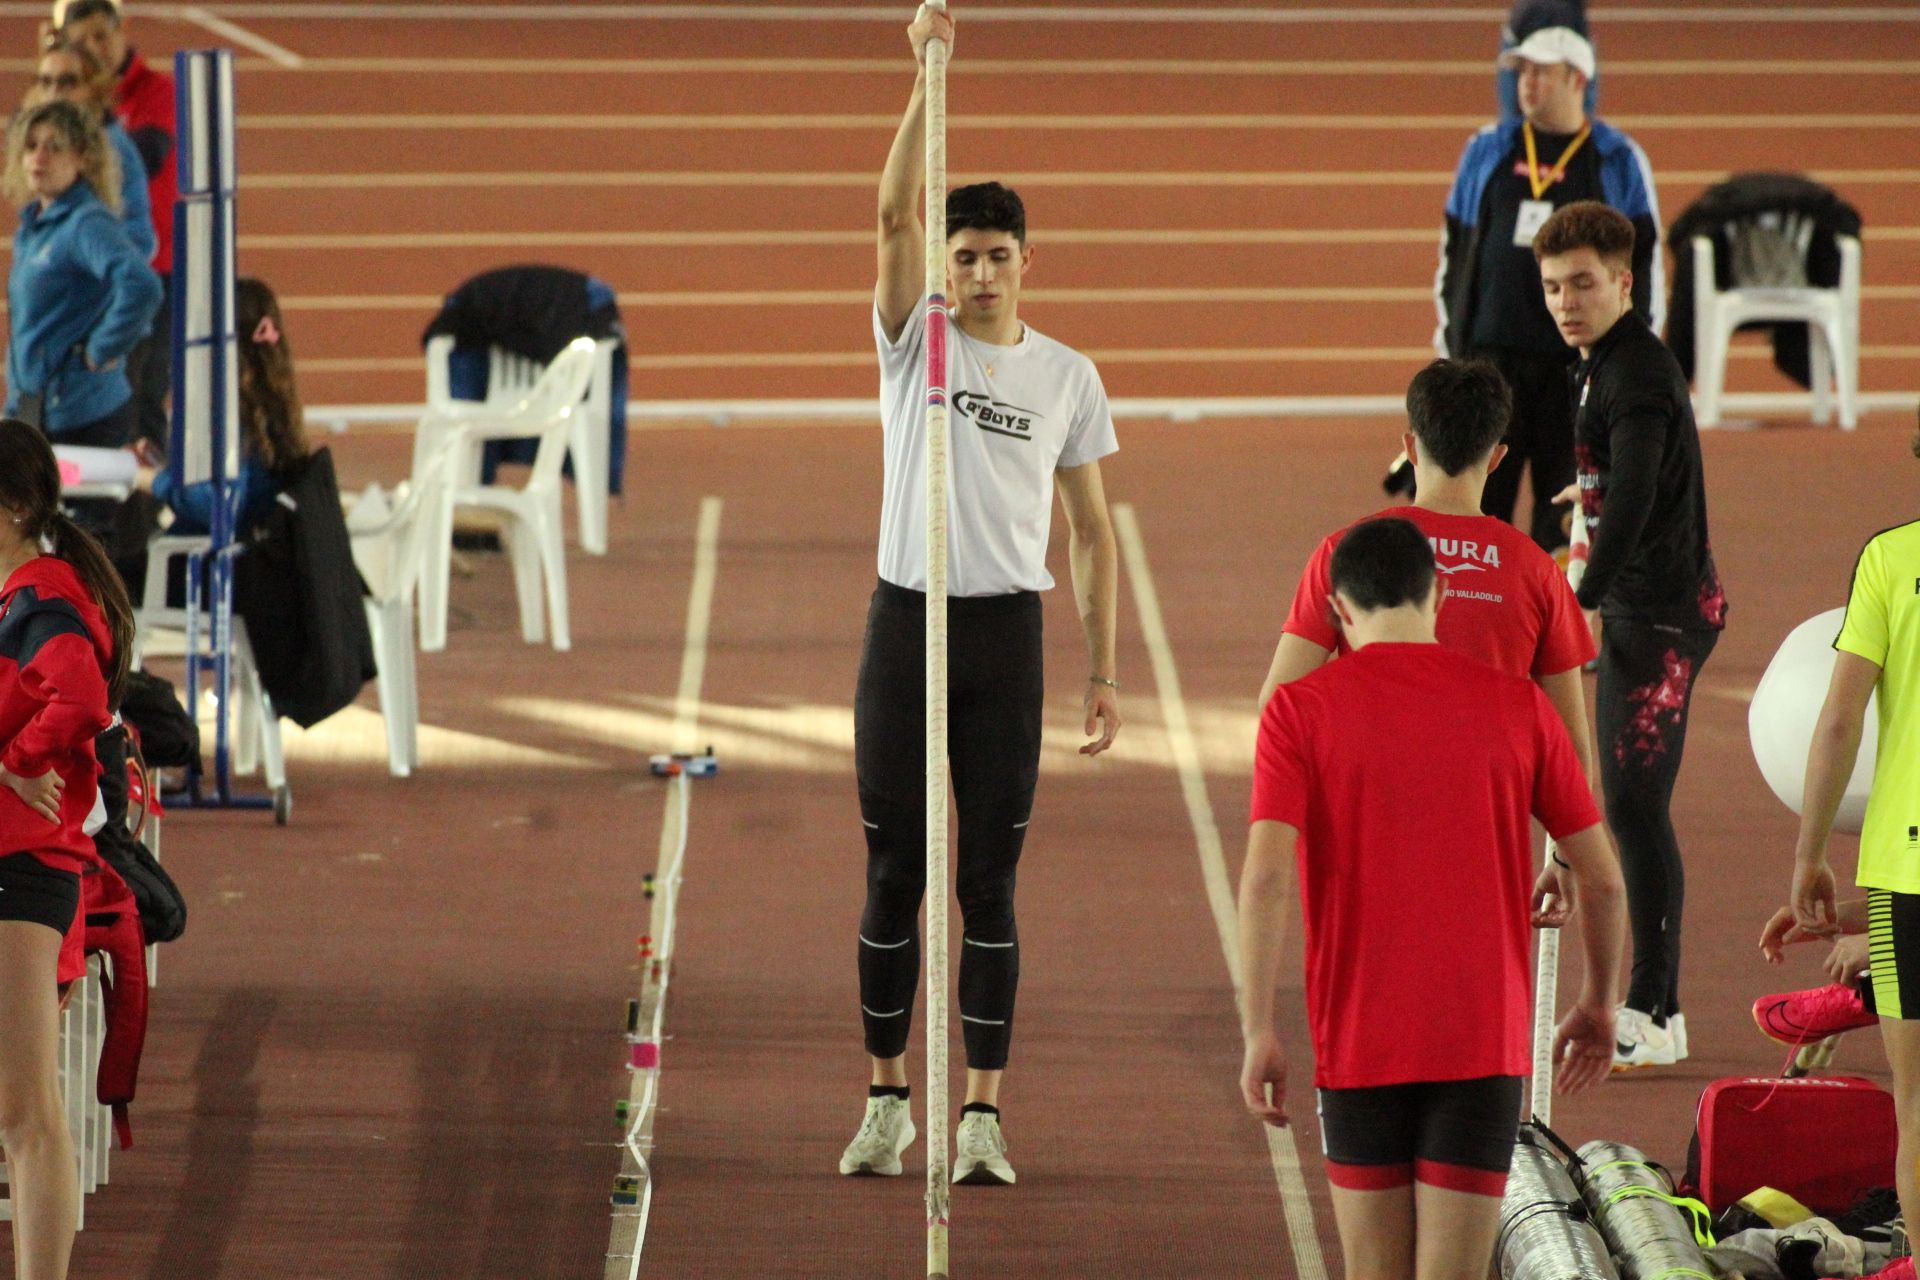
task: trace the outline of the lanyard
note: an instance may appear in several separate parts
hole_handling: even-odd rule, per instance
[[[1539,167],[1533,130],[1530,122],[1523,122],[1523,130],[1528,167],[1528,175],[1534,198],[1540,200],[1551,186],[1564,177],[1566,166],[1590,136],[1590,125],[1584,126],[1572,140],[1551,169],[1543,177]]]

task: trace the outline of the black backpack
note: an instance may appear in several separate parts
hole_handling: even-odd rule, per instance
[[[138,749],[126,727],[117,723],[96,738],[95,747],[101,770],[99,792],[108,820],[94,836],[96,851],[124,880],[134,896],[146,940],[156,943],[177,940],[186,928],[187,907],[182,893],[151,851],[137,838],[127,823],[129,803],[129,755],[139,764]]]

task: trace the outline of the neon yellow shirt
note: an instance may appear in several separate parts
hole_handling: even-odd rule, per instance
[[[1878,683],[1878,746],[1873,782],[1861,834],[1857,885],[1907,894],[1920,893],[1920,603],[1920,521],[1884,531],[1868,541],[1858,561],[1844,621],[1834,648],[1869,660],[1882,668]]]

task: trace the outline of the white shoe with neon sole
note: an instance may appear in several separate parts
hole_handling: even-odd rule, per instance
[[[971,1112],[963,1115],[955,1135],[956,1157],[951,1180],[957,1184],[986,1185],[1013,1185],[1017,1176],[1005,1157],[1006,1143],[997,1117],[983,1112]]]
[[[909,1101],[895,1097],[869,1097],[865,1116],[858,1132],[843,1154],[839,1167],[840,1174],[848,1176],[899,1176],[902,1172],[901,1155],[918,1134],[911,1119]]]
[[[1675,1013],[1668,1018],[1668,1029],[1673,1041],[1676,1062],[1686,1060],[1689,1056],[1689,1050],[1685,1014]]]
[[[1614,1073],[1647,1067],[1674,1065],[1678,1060],[1675,1037],[1668,1027],[1658,1024],[1649,1014],[1623,1006],[1618,1009],[1616,1017],[1616,1044],[1612,1067]]]

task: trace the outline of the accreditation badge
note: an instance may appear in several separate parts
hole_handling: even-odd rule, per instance
[[[1516,222],[1513,242],[1516,247],[1530,249],[1541,227],[1554,211],[1554,205],[1548,200],[1525,200],[1520,203]]]

